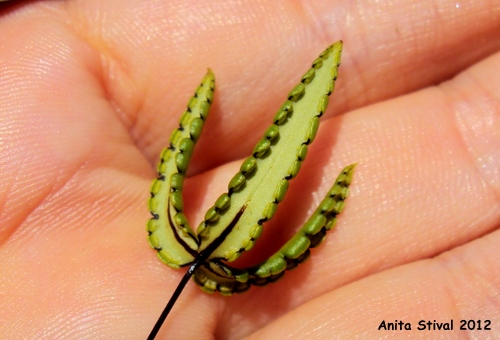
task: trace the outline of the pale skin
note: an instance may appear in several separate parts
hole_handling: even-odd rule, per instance
[[[22,3],[8,2],[0,4],[0,208],[0,339],[13,338],[145,338],[184,272],[162,265],[146,241],[145,224],[149,216],[146,203],[158,158],[197,84],[210,66],[217,77],[216,99],[193,158],[185,191],[186,213],[192,224],[197,225],[259,138],[288,93],[319,52],[337,39],[345,42],[336,89],[308,157],[278,211],[254,249],[243,256],[241,264],[251,264],[266,257],[287,240],[312,212],[344,165],[358,162],[346,207],[336,227],[308,260],[276,283],[229,297],[205,294],[191,281],[159,333],[159,338],[322,338],[352,335],[371,337],[411,335],[425,336],[443,333],[377,331],[380,321],[404,320],[416,327],[419,320],[455,321],[456,330],[460,319],[491,320],[493,330],[500,328],[500,264],[500,44],[500,8],[495,2],[477,1],[456,5],[457,1],[399,3],[350,6],[351,1],[262,3],[242,7],[214,2],[58,1]],[[456,331],[443,334],[455,337],[489,336],[493,333]]]

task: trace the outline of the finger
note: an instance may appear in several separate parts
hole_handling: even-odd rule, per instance
[[[103,79],[105,90],[138,145],[144,152],[152,164],[156,163],[159,152],[167,144],[170,133],[177,125],[177,118],[209,65],[214,69],[218,82],[215,105],[198,148],[199,157],[195,157],[191,171],[195,173],[222,163],[242,157],[253,148],[253,140],[258,138],[289,91],[316,56],[329,44],[341,38],[345,41],[345,49],[337,99],[327,116],[408,92],[447,79],[469,65],[498,49],[498,8],[492,8],[488,1],[457,5],[454,1],[441,2],[438,7],[429,2],[413,3],[406,2],[394,3],[385,6],[364,4],[354,8],[349,1],[332,3],[327,1],[283,6],[277,3],[224,5],[215,1],[201,5],[182,1],[165,3],[143,3],[140,7],[133,1],[71,3],[59,15],[76,19],[76,33],[99,52],[104,62]],[[237,151],[228,145],[241,145]]]
[[[99,72],[99,56],[72,33],[66,26],[47,18],[40,19],[33,29],[23,29],[25,21],[12,18],[7,32],[18,31],[14,39],[4,36],[0,56],[3,64],[0,86],[2,109],[1,121],[3,162],[1,167],[3,212],[0,239],[5,240],[24,219],[41,205],[47,203],[46,198],[64,189],[69,197],[76,193],[72,189],[83,182],[89,184],[97,177],[99,181],[92,184],[93,189],[99,186],[107,175],[88,178],[88,173],[106,166],[125,169],[132,174],[140,163],[134,157],[142,157],[135,148],[127,148],[132,140],[115,115],[111,104],[107,101],[95,73]],[[94,198],[86,199],[80,194],[80,203],[92,205],[96,202]],[[81,205],[82,209],[91,210],[90,206]],[[90,190],[85,197],[93,196]],[[150,169],[143,164],[143,171]]]
[[[289,337],[298,338],[321,338],[361,336],[365,338],[376,338],[400,335],[426,337],[430,334],[434,336],[487,338],[491,335],[500,320],[498,309],[498,300],[500,279],[497,260],[500,241],[500,233],[497,231],[491,234],[429,260],[424,260],[402,266],[371,276],[319,297],[300,307],[255,333],[248,339],[277,338]],[[396,331],[384,330],[381,322],[399,323],[401,320],[404,326]],[[438,330],[436,323],[447,323],[450,328],[453,321],[453,330]],[[472,326],[467,320],[474,320]]]
[[[132,147],[128,132],[117,117],[99,82],[100,57],[64,23],[54,20],[53,12],[42,6],[32,10],[20,5],[19,10],[1,21],[0,88],[1,207],[0,240],[2,244],[0,257],[2,301],[2,324],[0,338],[52,338],[56,336],[79,338],[98,329],[102,333],[115,331],[116,324],[112,322],[105,326],[103,320],[135,318],[131,312],[134,301],[126,298],[137,279],[131,274],[131,259],[138,258],[137,249],[148,248],[147,242],[134,242],[145,237],[143,226],[147,218],[146,204],[148,183],[137,180],[141,173],[154,174],[136,148]],[[142,262],[135,272],[145,269]],[[124,305],[116,301],[127,301]]]
[[[283,314],[311,298],[345,284],[388,268],[431,257],[469,242],[498,228],[500,222],[498,169],[500,141],[497,131],[499,122],[498,67],[500,56],[495,55],[463,73],[452,81],[403,97],[375,105],[325,122],[316,142],[320,149],[309,154],[301,173],[294,181],[274,220],[266,226],[264,235],[253,251],[271,250],[280,246],[294,232],[286,227],[302,222],[315,206],[304,209],[304,193],[312,191],[321,180],[316,199],[318,203],[322,193],[328,190],[329,182],[325,178],[332,180],[342,165],[358,161],[351,192],[336,229],[312,255],[311,260],[285,275],[281,283],[231,299],[224,318],[228,333],[249,331],[257,328],[277,315]],[[232,315],[240,305],[246,305],[249,311],[264,309],[262,319],[252,318],[242,322],[240,314]],[[275,303],[269,308],[263,307],[269,296],[275,297]],[[239,329],[231,328],[236,323]]]

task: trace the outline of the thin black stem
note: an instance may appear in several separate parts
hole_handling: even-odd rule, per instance
[[[154,340],[162,325],[166,319],[169,313],[186,285],[197,268],[203,263],[203,259],[196,259],[193,263],[188,269],[170,299],[153,328],[148,337],[147,340]]]

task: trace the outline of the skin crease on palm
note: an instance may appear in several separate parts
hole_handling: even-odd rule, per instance
[[[162,264],[146,241],[145,224],[149,216],[146,204],[158,157],[207,67],[213,68],[217,81],[216,99],[193,158],[184,194],[187,216],[195,226],[260,138],[287,94],[321,51],[332,42],[343,39],[344,49],[338,82],[316,139],[298,177],[292,181],[287,197],[254,249],[241,259],[240,264],[255,263],[285,242],[306,220],[344,164],[358,163],[345,210],[324,243],[313,251],[310,259],[275,284],[230,297],[204,293],[190,281],[164,325],[158,338],[181,339],[256,339],[408,336],[486,338],[494,331],[457,331],[460,319],[491,320],[493,330],[500,328],[500,4],[494,1],[262,1],[79,1],[16,1],[0,3],[0,210],[0,339],[145,339],[183,274]],[[416,331],[418,320],[455,321],[454,332]],[[414,331],[394,332],[376,330],[382,320],[412,322]]]

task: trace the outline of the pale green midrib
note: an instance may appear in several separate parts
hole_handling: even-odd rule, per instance
[[[223,257],[228,248],[237,249],[241,246],[241,242],[248,234],[249,229],[253,226],[262,218],[265,205],[274,200],[274,193],[280,181],[288,175],[288,170],[297,157],[298,147],[306,141],[306,133],[313,118],[319,115],[318,106],[321,97],[327,93],[327,86],[331,79],[331,70],[336,67],[334,51],[330,51],[329,57],[323,61],[323,66],[316,72],[315,79],[306,86],[304,97],[295,104],[293,114],[284,125],[279,127],[280,135],[279,143],[271,147],[271,155],[265,159],[257,159],[257,171],[254,177],[248,180],[245,189],[241,192],[234,193],[231,197],[231,209],[221,216],[219,221],[211,227],[210,239],[214,239],[229,224],[241,207],[246,203],[247,207],[239,222],[235,227],[235,231],[229,235],[219,248],[220,252],[216,250],[210,257]],[[210,242],[202,244],[199,251],[204,249]],[[279,170],[267,171],[277,166]],[[307,118],[299,117],[306,114]],[[273,173],[271,178],[269,173]]]
[[[175,161],[176,154],[180,151],[178,143],[184,138],[190,138],[190,126],[192,121],[199,116],[200,109],[200,103],[207,100],[206,92],[208,93],[211,82],[210,77],[205,76],[202,82],[204,90],[198,97],[198,101],[196,106],[192,110],[188,121],[183,125],[184,129],[180,133],[180,137],[175,146],[175,151],[171,153],[170,157],[165,160],[165,171],[160,174],[165,177],[163,184],[163,189],[155,196],[158,201],[159,221],[161,226],[155,233],[163,244],[161,246],[163,254],[167,254],[172,262],[180,265],[184,265],[194,260],[194,258],[172,234],[171,226],[168,220],[168,211],[173,217],[177,211],[169,204],[170,184],[170,176],[178,171]],[[194,250],[197,246],[189,236],[182,235],[182,232],[177,232],[180,238]],[[174,227],[179,228],[174,222]],[[188,228],[192,227],[188,223]]]

